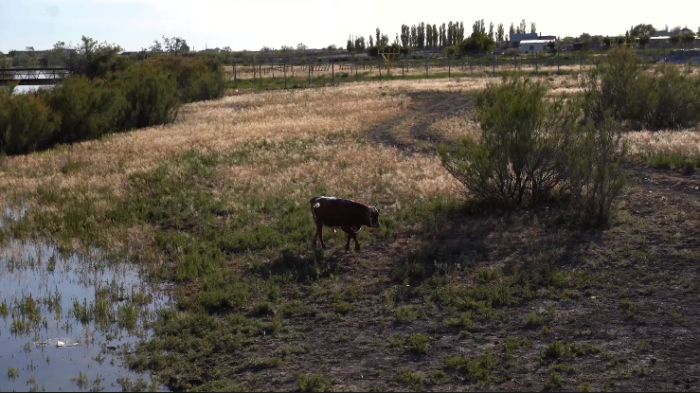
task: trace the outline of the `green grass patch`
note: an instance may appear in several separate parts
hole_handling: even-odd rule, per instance
[[[325,377],[321,375],[315,374],[309,374],[300,376],[297,383],[298,385],[298,389],[302,392],[326,392],[331,390],[331,384],[329,380]]]
[[[494,379],[494,375],[493,374],[497,365],[496,359],[490,350],[485,352],[485,353],[477,357],[455,356],[448,357],[446,361],[446,367],[458,372],[463,377],[473,382],[486,383]]]

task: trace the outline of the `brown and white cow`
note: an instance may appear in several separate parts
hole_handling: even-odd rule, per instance
[[[339,227],[348,235],[346,245],[346,250],[349,250],[350,242],[351,237],[354,241],[356,251],[360,251],[360,247],[356,235],[360,230],[362,226],[375,227],[379,227],[379,220],[378,222],[379,210],[375,207],[366,205],[353,201],[334,197],[322,196],[311,198],[310,202],[312,215],[317,228],[313,243],[314,249],[316,246],[316,240],[319,239],[324,250],[326,247],[323,240],[322,229],[324,225],[330,227]]]

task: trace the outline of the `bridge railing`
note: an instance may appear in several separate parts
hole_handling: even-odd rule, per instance
[[[0,68],[0,84],[4,84],[12,82],[19,82],[19,84],[52,84],[58,82],[71,74],[70,70],[60,67],[34,67],[30,68]]]

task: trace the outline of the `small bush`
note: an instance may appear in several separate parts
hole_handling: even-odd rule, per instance
[[[320,375],[313,375],[303,375],[299,377],[298,383],[298,387],[300,391],[305,392],[325,392],[331,390],[331,385],[327,378]]]
[[[626,146],[623,142],[621,133],[615,123],[608,120],[596,126],[590,122],[577,128],[573,139],[566,148],[567,161],[566,165],[568,178],[567,185],[580,220],[591,225],[599,225],[604,224],[608,221],[613,201],[620,195],[625,183],[624,175],[621,166],[626,154]]]

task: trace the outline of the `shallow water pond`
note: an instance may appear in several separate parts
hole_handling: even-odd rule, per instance
[[[129,370],[122,362],[123,354],[132,350],[136,343],[150,335],[149,324],[156,316],[156,310],[167,306],[171,301],[162,291],[141,279],[138,269],[133,264],[109,262],[99,250],[90,251],[87,255],[65,254],[49,243],[10,241],[0,244],[0,391],[45,390],[52,391],[146,389],[165,390],[163,386],[153,385],[150,375],[142,375]]]

